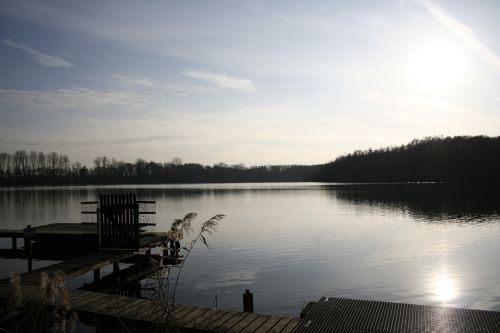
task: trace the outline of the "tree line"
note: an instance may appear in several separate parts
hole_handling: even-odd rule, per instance
[[[196,163],[183,163],[180,158],[175,158],[168,162],[161,163],[139,159],[132,163],[101,156],[95,158],[91,167],[86,166],[78,162],[72,163],[66,155],[54,152],[49,153],[19,150],[11,154],[4,152],[0,154],[0,186],[33,185],[107,184],[142,184],[163,183],[244,182],[274,182],[309,181],[314,178],[314,172],[319,167],[295,165],[272,165],[247,167],[242,164],[230,165],[223,163],[218,163],[211,166],[206,166]]]
[[[332,162],[325,165],[318,176],[322,181],[339,182],[468,182],[500,181],[500,137],[474,136],[457,136],[455,137],[427,137],[421,140],[416,139],[405,145],[374,150],[357,151],[339,157]]]
[[[231,165],[220,163],[209,166],[193,163],[183,163],[179,157],[163,163],[137,159],[134,163],[119,161],[104,156],[96,157],[92,167],[78,162],[72,163],[66,155],[55,152],[49,153],[19,150],[11,154],[4,152],[0,154],[0,186],[36,185],[97,184],[132,184],[177,183],[262,182],[322,181],[327,182],[419,182],[500,181],[500,137],[472,136],[458,136],[456,137],[427,137],[421,140],[416,139],[405,145],[359,151],[340,156],[330,163],[315,165],[272,165],[247,167],[241,164]]]
[[[80,163],[71,164],[67,155],[52,152],[48,153],[32,151],[28,153],[24,150],[19,150],[11,154],[4,152],[0,153],[0,180],[2,185],[33,184],[43,180],[48,183],[57,183],[61,180],[75,173],[76,169],[83,168]]]

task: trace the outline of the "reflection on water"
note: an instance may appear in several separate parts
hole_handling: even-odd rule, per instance
[[[0,191],[0,228],[22,228],[28,224],[37,225],[56,222],[80,222],[80,201],[93,200],[101,193],[135,191],[140,199],[156,200],[157,230],[166,231],[173,220],[193,211],[199,214],[198,224],[219,212],[227,215],[214,237],[209,240],[213,250],[195,249],[184,269],[178,292],[179,302],[210,306],[216,294],[220,308],[241,309],[241,295],[247,287],[253,291],[256,311],[297,316],[304,300],[314,300],[324,295],[356,298],[493,309],[500,309],[500,268],[497,264],[500,247],[500,202],[495,187],[430,184],[397,184],[375,185],[289,183],[274,184],[167,185],[4,189]],[[3,260],[1,272],[9,266]]]
[[[451,184],[386,184],[382,185],[367,184],[351,186],[339,187],[329,192],[338,199],[353,204],[381,208],[401,213],[408,213],[414,218],[424,222],[479,223],[491,221],[491,216],[498,216],[500,212],[500,202],[497,197],[498,190],[497,186],[471,184],[467,185]]]
[[[454,299],[458,296],[457,286],[455,280],[446,274],[436,275],[433,286],[435,295],[438,301],[440,301],[445,304],[450,301]]]

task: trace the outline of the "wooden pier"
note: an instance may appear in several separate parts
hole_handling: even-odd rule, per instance
[[[40,290],[41,274],[45,273],[51,276],[61,273],[68,279],[90,272],[94,272],[94,281],[76,290],[68,290],[71,309],[78,312],[79,316],[106,323],[114,319],[122,323],[126,321],[140,328],[151,327],[163,329],[173,327],[175,331],[212,332],[291,333],[300,321],[296,318],[207,308],[189,305],[169,305],[170,308],[156,300],[123,296],[103,292],[117,292],[122,285],[133,284],[144,278],[156,269],[151,249],[169,240],[168,233],[148,232],[142,228],[153,225],[140,218],[141,214],[155,214],[150,210],[140,210],[140,204],[150,205],[155,203],[150,201],[137,201],[134,194],[117,194],[115,195],[102,195],[99,201],[83,202],[85,206],[82,215],[94,217],[96,221],[92,223],[62,223],[33,227],[29,226],[22,230],[0,230],[0,237],[12,238],[12,251],[22,252],[28,260],[28,273],[21,274],[21,286],[23,290],[25,304],[50,309],[59,306],[44,297]],[[31,269],[32,256],[36,256],[51,248],[62,262],[35,270]],[[12,289],[9,280],[0,280],[0,298],[6,303]],[[101,278],[100,269],[108,265],[113,265],[113,273]],[[24,251],[17,250],[17,241],[20,238],[24,239]],[[119,262],[133,263],[133,265],[120,271]],[[173,251],[167,251],[173,264],[179,261],[172,256]],[[71,254],[81,249],[85,253]]]
[[[116,319],[122,321],[132,321],[149,325],[153,324],[158,329],[172,327],[178,328],[184,331],[241,333],[291,333],[299,323],[299,319],[288,317],[265,315],[253,313],[223,310],[187,305],[176,305],[172,314],[166,317],[165,306],[158,301],[139,298],[133,298],[96,292],[76,290],[69,290],[71,308],[81,315],[94,316],[100,318]],[[25,295],[25,301],[38,304],[44,301],[48,307],[53,306],[49,301],[41,298],[39,288],[34,285],[24,285]],[[8,285],[0,282],[0,298],[8,298]]]
[[[95,223],[54,223],[45,225],[33,227],[30,229],[37,241],[44,241],[51,242],[55,241],[60,242],[66,242],[76,240],[80,242],[90,242],[93,246],[97,246],[98,236],[98,225]],[[25,229],[0,229],[0,238],[8,238],[12,239],[12,248],[17,250],[17,239],[25,239],[27,228]],[[140,238],[153,235],[159,233],[143,233]],[[138,246],[145,245],[148,241],[144,241]]]
[[[135,298],[104,293],[101,284],[110,285],[106,281],[107,277],[100,277],[100,269],[105,266],[113,264],[114,274],[120,275],[118,263],[130,261],[140,262],[148,258],[151,248],[159,245],[167,239],[166,233],[152,233],[140,235],[140,248],[136,250],[118,249],[102,249],[89,253],[71,258],[62,262],[38,269],[21,275],[21,283],[24,293],[24,302],[52,307],[56,306],[40,295],[40,280],[42,271],[52,276],[60,271],[67,278],[71,278],[90,272],[94,272],[94,282],[77,290],[69,290],[71,307],[83,317],[107,321],[111,319],[134,322],[140,325],[152,325],[156,327],[176,327],[185,331],[208,332],[291,333],[299,323],[298,318],[208,308],[189,305],[176,305],[170,315],[166,317],[165,306],[158,301],[141,298]],[[37,228],[37,236],[43,234],[47,237],[57,237],[70,234],[75,235],[86,234],[95,236],[95,227],[87,225],[54,224]],[[8,279],[0,280],[0,299],[8,300],[11,287]],[[20,231],[14,231],[10,234],[3,234],[9,237],[22,234]],[[145,275],[141,270],[135,270],[134,274]],[[92,287],[96,288],[100,292],[90,291]],[[123,270],[125,274],[130,267]]]
[[[127,320],[157,327],[175,327],[186,330],[210,332],[291,333],[300,321],[296,318],[266,315],[218,309],[213,309],[188,305],[176,305],[170,316],[166,317],[165,306],[158,301],[141,298],[134,298],[84,290],[69,290],[69,299],[73,310],[77,311],[80,315],[93,318]],[[24,293],[24,302],[34,304],[44,304],[49,308],[57,305],[42,297],[40,291],[40,273],[45,272],[52,275],[58,272],[64,273],[67,278],[76,276],[99,269],[105,266],[134,256],[132,252],[124,250],[102,250],[52,265],[21,275],[21,283]],[[8,279],[0,280],[0,299],[8,300],[11,287]],[[148,247],[141,249],[147,251]],[[151,247],[156,243],[150,243]]]

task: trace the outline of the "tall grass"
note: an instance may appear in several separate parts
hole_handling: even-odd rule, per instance
[[[48,328],[55,332],[59,332],[64,333],[73,331],[75,329],[79,319],[77,313],[72,309],[67,285],[64,273],[60,272],[56,272],[51,276],[43,271],[40,275],[40,280],[38,290],[25,290],[22,285],[21,275],[17,273],[12,273],[10,279],[10,289],[9,297],[2,312],[2,323],[4,332],[40,332]],[[34,294],[32,299],[27,298],[27,293]]]
[[[185,265],[189,257],[197,243],[201,242],[206,248],[210,248],[207,238],[215,232],[220,222],[226,216],[222,214],[217,214],[201,224],[199,231],[194,236],[186,245],[177,248],[182,240],[193,232],[192,223],[198,214],[191,212],[181,219],[175,219],[168,234],[168,239],[162,247],[161,250],[162,255],[159,260],[155,278],[158,286],[157,294],[163,308],[163,314],[165,318],[175,320],[175,311],[177,288]],[[165,256],[168,252],[171,256]]]

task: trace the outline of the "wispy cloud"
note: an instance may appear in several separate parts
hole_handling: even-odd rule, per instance
[[[125,75],[118,74],[114,74],[113,78],[118,81],[119,84],[128,86],[145,87],[147,88],[152,87],[156,84],[151,80],[147,78],[141,77],[133,77]]]
[[[26,52],[30,54],[36,62],[45,67],[66,68],[73,67],[73,65],[67,61],[61,58],[46,54],[24,45],[16,43],[10,40],[3,40],[2,43],[9,46]]]
[[[85,88],[75,88],[71,89],[62,89],[50,91],[28,90],[0,89],[0,104],[5,107],[0,112],[0,114],[14,111],[25,113],[67,113],[71,111],[84,112],[101,111],[105,108],[115,108],[121,106],[134,106],[138,105],[143,106],[145,102],[138,96],[127,92],[119,91],[101,91]]]
[[[165,135],[125,136],[117,136],[94,139],[89,139],[86,137],[80,137],[76,140],[66,139],[54,139],[28,138],[24,137],[19,139],[1,138],[4,143],[22,146],[35,146],[39,145],[54,146],[77,146],[102,145],[104,141],[107,145],[111,146],[135,143],[140,143],[165,142],[170,140],[183,139],[183,137],[176,135]]]
[[[432,2],[427,1],[423,2],[424,6],[438,23],[463,41],[467,47],[477,53],[480,58],[485,62],[489,64],[499,72],[500,72],[500,58],[495,53],[482,43],[471,28],[465,24],[451,16],[444,11],[436,4]]]
[[[138,93],[142,95],[160,95],[164,97],[168,95],[181,96],[187,96],[193,93],[199,93],[208,90],[204,87],[201,87],[189,84],[169,81],[159,81],[144,77],[137,77],[120,74],[116,74],[111,77],[112,81],[110,83],[113,88],[118,88],[124,91]]]
[[[234,77],[228,75],[224,73],[218,73],[210,71],[203,70],[199,71],[187,71],[183,73],[184,75],[201,80],[209,82],[215,85],[220,87],[251,92],[256,92],[257,90],[255,86],[251,80]]]

